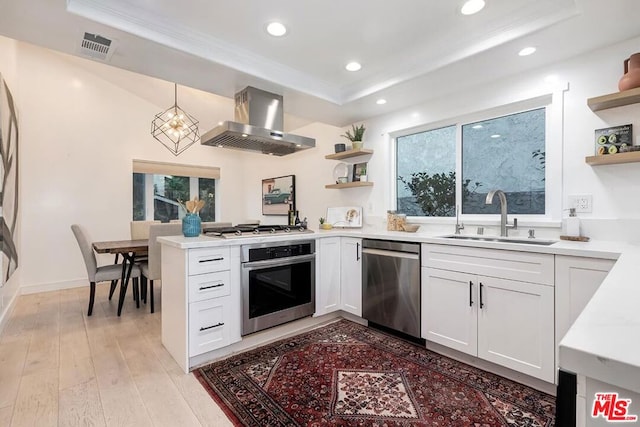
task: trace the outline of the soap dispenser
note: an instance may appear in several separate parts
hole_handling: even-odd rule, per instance
[[[580,237],[580,219],[576,216],[576,212],[575,208],[569,208],[569,216],[566,220],[566,235],[569,236]]]

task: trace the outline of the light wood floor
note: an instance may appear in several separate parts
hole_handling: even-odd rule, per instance
[[[88,287],[68,290],[20,296],[0,338],[0,426],[217,426],[231,426],[230,422],[192,374],[185,375],[161,344],[160,313],[161,308],[160,291],[156,292],[156,313],[150,314],[146,305],[137,310],[129,292],[121,318],[116,317],[117,297],[108,302],[108,284],[98,284],[93,316],[87,318]]]

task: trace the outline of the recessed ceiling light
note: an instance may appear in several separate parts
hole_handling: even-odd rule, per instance
[[[243,133],[243,134],[240,135],[244,138],[248,137],[248,134]]]
[[[535,47],[526,47],[519,51],[518,55],[521,56],[527,56],[532,54],[537,51]]]
[[[376,100],[376,104],[381,105],[386,104],[386,99],[381,99],[383,98]]]
[[[484,127],[480,124],[477,124],[471,127],[474,129],[480,129]]]
[[[349,71],[357,71],[361,69],[362,67],[360,63],[353,61],[351,62],[350,62],[344,67]]]
[[[411,114],[411,117],[416,118],[420,117],[419,116],[419,113],[417,112],[415,112]]]
[[[286,27],[281,23],[277,22],[272,22],[267,25],[267,32],[271,35],[275,37],[279,37],[285,35],[287,31]]]
[[[461,8],[460,12],[464,15],[471,15],[476,13],[483,9],[485,5],[485,1],[483,0],[469,0],[465,2]]]
[[[499,134],[495,134],[491,135],[491,138],[499,138],[502,136]]]

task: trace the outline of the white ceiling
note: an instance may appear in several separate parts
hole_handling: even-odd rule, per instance
[[[413,105],[447,94],[463,79],[465,85],[479,84],[537,67],[640,35],[636,17],[640,16],[640,0],[486,0],[487,6],[477,15],[463,16],[458,12],[463,0],[352,0],[346,1],[320,0],[181,0],[0,0],[0,35],[80,56],[77,49],[84,32],[98,34],[115,41],[115,53],[104,63],[228,97],[248,85],[285,95],[285,113],[342,126],[353,122]],[[266,23],[276,19],[288,26],[287,36],[274,38],[265,33]],[[530,44],[539,50],[530,57],[517,57],[517,51]],[[359,72],[347,72],[343,66],[352,59],[363,64]],[[377,98],[387,98],[387,105],[376,105]]]

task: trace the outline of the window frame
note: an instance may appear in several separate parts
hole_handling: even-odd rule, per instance
[[[563,90],[553,92],[512,103],[451,118],[396,131],[390,133],[391,145],[390,167],[391,173],[390,199],[388,204],[394,211],[397,207],[397,138],[408,135],[454,125],[456,126],[455,160],[456,184],[456,206],[462,206],[462,126],[468,124],[541,108],[545,108],[545,214],[515,214],[521,225],[534,224],[540,226],[558,227],[561,223],[562,215],[562,171],[563,135],[562,131],[563,111]],[[464,214],[460,212],[459,220],[480,225],[492,225],[501,218],[499,214]],[[452,223],[456,222],[456,217],[442,217],[412,216],[408,218],[413,222],[424,223]]]
[[[199,179],[202,178],[214,179],[214,201],[215,205],[214,216],[216,222],[220,216],[220,197],[219,192],[220,168],[216,167],[212,167],[171,163],[134,159],[132,163],[131,177],[136,173],[145,175],[145,186],[144,190],[145,204],[145,221],[154,220],[155,211],[154,202],[154,175],[174,176],[189,177],[189,186],[190,200],[199,195]]]

